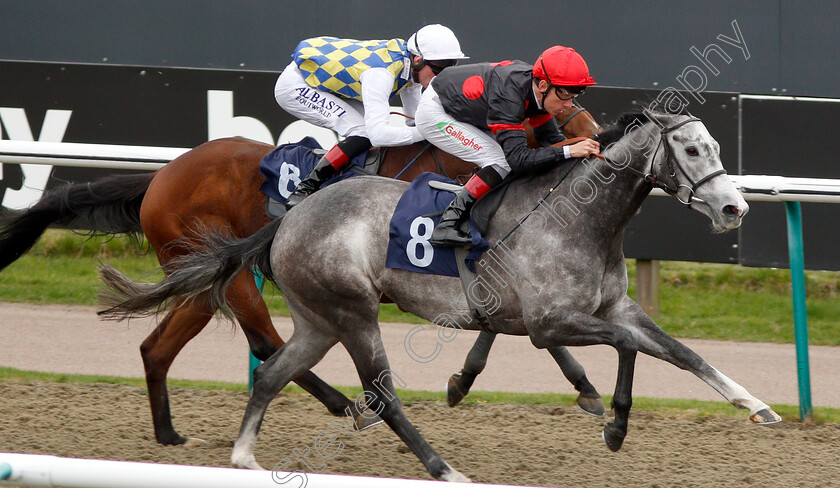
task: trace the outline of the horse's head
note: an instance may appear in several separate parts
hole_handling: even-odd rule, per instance
[[[654,152],[651,172],[660,187],[684,204],[701,212],[709,217],[715,230],[721,232],[739,227],[744,216],[749,211],[749,206],[735,186],[727,176],[720,159],[719,145],[699,119],[687,115],[647,114],[659,127],[660,139]]]

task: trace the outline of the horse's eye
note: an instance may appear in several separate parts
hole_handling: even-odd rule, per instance
[[[692,146],[686,148],[686,153],[690,156],[698,156],[699,154],[698,150],[694,147]]]

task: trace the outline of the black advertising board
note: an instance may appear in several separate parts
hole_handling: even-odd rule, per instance
[[[742,170],[744,174],[773,175],[795,177],[840,179],[840,165],[836,153],[836,131],[840,124],[840,103],[836,100],[804,99],[776,97],[747,97],[742,98]],[[741,265],[761,267],[789,267],[785,210],[784,205],[779,203],[753,202],[741,230]],[[840,223],[840,209],[836,204],[818,203],[802,203],[802,212],[805,264],[807,269],[840,270],[840,260],[837,252],[840,247],[840,234],[834,231]]]
[[[279,139],[298,140],[302,137],[299,124],[276,104],[272,93],[277,73],[267,72],[63,64],[55,63],[0,62],[0,139],[189,148],[219,137],[237,135],[274,143]],[[20,208],[37,200],[43,187],[43,171],[49,174],[48,189],[67,181],[88,181],[98,176],[125,172],[120,170],[4,164],[2,170],[3,178],[0,182],[0,202],[8,208]]]
[[[214,138],[237,135],[274,143],[300,140],[311,129],[279,108],[272,95],[277,72],[268,72],[0,61],[0,139],[190,148]],[[722,162],[730,174],[771,174],[789,176],[840,178],[831,150],[832,129],[840,122],[840,104],[832,102],[743,98],[740,107],[737,93],[703,92],[695,96],[682,93],[689,112],[701,118],[721,147]],[[783,204],[754,202],[740,231],[714,235],[707,218],[667,197],[649,197],[626,231],[625,254],[631,258],[731,263],[768,267],[787,267],[786,229]],[[47,189],[68,181],[81,182],[124,170],[53,167],[37,175],[31,167],[8,164],[0,165],[0,203],[7,208],[23,208],[39,198],[38,179],[46,179]],[[840,269],[840,261],[832,252],[840,243],[833,232],[838,212],[832,204],[803,204],[806,262],[808,269]],[[610,123],[621,113],[659,100],[668,91],[600,87],[592,87],[579,101],[602,123]],[[336,140],[334,135],[322,129],[315,135],[325,146]]]

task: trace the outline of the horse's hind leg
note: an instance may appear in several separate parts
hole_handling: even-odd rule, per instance
[[[491,348],[496,338],[496,334],[484,331],[481,331],[465,360],[464,366],[460,372],[452,375],[448,381],[447,386],[447,402],[450,407],[455,407],[468,394],[475,379],[485,368],[487,359]]]
[[[556,362],[567,379],[579,393],[576,402],[578,406],[583,412],[596,417],[603,417],[606,412],[600,395],[594,385],[590,382],[586,376],[584,368],[574,358],[566,347],[552,347],[547,349]]]
[[[266,360],[278,350],[284,343],[274,327],[268,310],[250,273],[242,273],[236,279],[227,292],[227,298],[245,335],[254,356],[261,360]],[[356,404],[310,371],[306,372],[292,380],[324,404],[334,416],[346,415],[349,408],[357,427],[361,430],[381,422],[376,416],[363,415]]]
[[[450,407],[456,406],[469,392],[476,377],[484,370],[489,353],[496,336],[494,333],[482,331],[466,357],[464,366],[460,372],[451,376],[447,384],[447,402]],[[583,368],[564,347],[549,348],[550,353],[565,376],[580,394],[576,400],[579,407],[585,413],[599,417],[605,415],[605,410],[600,396],[594,386],[588,379]]]
[[[231,461],[234,466],[256,469],[261,469],[254,456],[254,449],[258,433],[268,405],[291,379],[299,376],[318,363],[332,346],[338,341],[335,337],[315,327],[308,327],[304,324],[296,323],[296,329],[289,341],[254,371],[254,385],[231,457]]]
[[[753,396],[743,387],[708,364],[696,353],[663,331],[643,310],[639,305],[628,297],[624,300],[620,306],[610,312],[611,320],[633,327],[633,333],[639,343],[639,350],[644,353],[671,363],[682,369],[689,371],[715,389],[732,405],[750,411],[750,420],[758,424],[773,424],[783,420],[770,407]]]
[[[434,478],[449,481],[470,481],[465,476],[451,467],[428,443],[406,417],[393,385],[393,377],[398,378],[397,373],[390,370],[378,327],[375,321],[367,326],[352,326],[353,337],[343,337],[342,342],[353,360],[362,382],[368,407],[380,416],[415,454]]]
[[[188,443],[192,440],[177,433],[172,424],[167,386],[166,381],[169,367],[184,345],[197,335],[212,318],[212,311],[194,301],[187,304],[179,304],[169,313],[152,333],[141,344],[140,350],[144,365],[149,399],[153,420],[156,441],[165,445],[176,445]]]

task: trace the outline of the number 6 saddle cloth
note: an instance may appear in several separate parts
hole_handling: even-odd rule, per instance
[[[429,182],[434,181],[456,184],[453,180],[435,173],[423,173],[412,182],[399,201],[390,222],[386,267],[421,273],[458,277],[459,273],[454,248],[433,246],[429,241],[433,230],[439,221],[443,211],[456,196],[453,192],[430,187]],[[474,263],[489,247],[488,243],[482,236],[474,222],[470,221],[472,244],[465,259],[466,266],[474,272]]]

